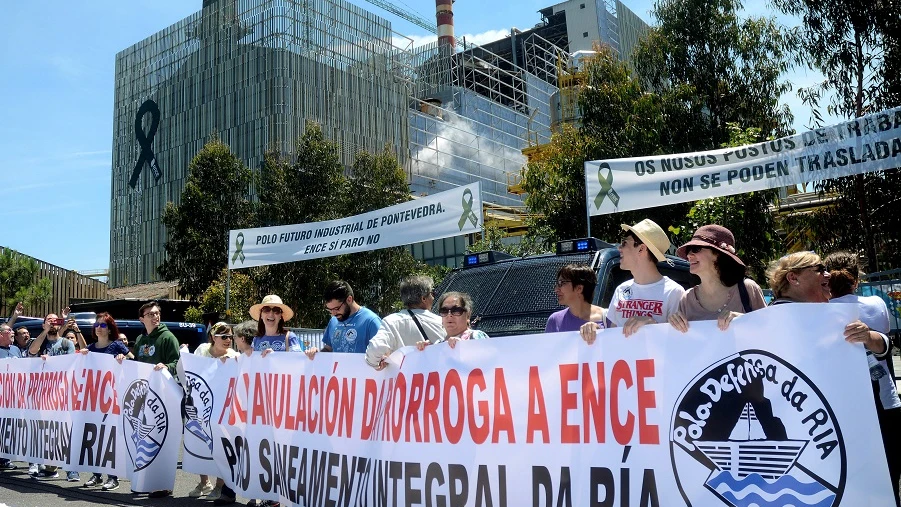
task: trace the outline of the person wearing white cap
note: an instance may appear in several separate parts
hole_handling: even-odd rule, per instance
[[[657,263],[665,260],[665,253],[671,246],[669,238],[660,226],[648,218],[632,226],[621,224],[626,234],[618,246],[621,269],[631,271],[634,279],[628,280],[617,287],[611,300],[607,313],[607,327],[622,327],[625,336],[630,336],[645,324],[661,323],[666,322],[670,314],[678,311],[680,301],[685,291],[682,286],[659,272]],[[595,342],[598,327],[596,323],[588,322],[579,329],[584,340],[590,344]]]
[[[281,298],[276,295],[266,295],[260,303],[252,306],[249,311],[252,318],[258,322],[257,335],[253,340],[253,351],[262,351],[264,356],[273,351],[286,352],[303,352],[303,346],[295,333],[286,328],[285,323],[295,315],[290,307],[283,303]]]

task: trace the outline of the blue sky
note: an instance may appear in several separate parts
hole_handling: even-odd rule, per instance
[[[6,205],[0,211],[4,231],[0,244],[68,269],[106,269],[109,263],[110,187],[115,53],[190,15],[201,8],[202,0],[93,0],[86,2],[50,0],[41,2],[6,2],[0,25],[0,115],[0,177]],[[510,26],[528,29],[540,20],[536,10],[554,4],[549,0],[495,0],[491,2],[462,0],[454,4],[456,33],[475,43],[493,41],[509,33]],[[400,19],[363,0],[351,1],[392,21],[394,30],[420,42],[431,38],[423,29]],[[434,19],[434,0],[395,0],[395,4],[415,11],[425,18]],[[796,128],[800,130],[811,114],[793,94],[784,98],[796,115]],[[649,22],[651,0],[625,0],[626,5]],[[788,77],[797,86],[817,81],[817,74],[799,70]],[[752,2],[751,14],[770,14],[762,2]]]

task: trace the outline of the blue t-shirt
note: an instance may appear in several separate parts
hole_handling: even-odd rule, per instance
[[[333,316],[326,327],[323,337],[323,343],[329,345],[334,352],[355,353],[365,353],[369,342],[381,327],[381,320],[374,312],[362,306],[358,311],[342,322]]]
[[[129,351],[125,344],[119,341],[111,341],[106,347],[102,348],[98,348],[96,343],[89,344],[87,348],[90,352],[104,353],[109,354],[115,356],[119,354],[126,355],[130,352]]]
[[[22,354],[21,350],[15,345],[11,345],[8,347],[0,347],[0,359],[13,358],[21,358]]]
[[[50,356],[55,356],[71,354],[75,353],[75,347],[69,339],[61,337],[52,342],[45,337],[44,341],[41,344],[37,356],[45,355]]]
[[[254,337],[253,342],[253,350],[258,351],[263,351],[270,348],[274,351],[286,351],[285,344],[285,335],[268,335],[260,337]],[[289,343],[288,352],[301,352],[305,349],[294,332],[288,331],[287,334]]]

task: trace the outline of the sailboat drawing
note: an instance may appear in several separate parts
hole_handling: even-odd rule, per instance
[[[798,478],[811,479],[805,474],[789,474],[808,442],[804,440],[768,440],[751,404],[747,402],[727,441],[694,441],[695,445],[715,466],[705,485],[727,504],[737,507],[801,505],[823,507],[831,506],[836,494],[817,481],[805,482]]]
[[[806,440],[767,440],[763,429],[757,418],[752,405],[746,404],[736,425],[727,441],[713,441],[695,442],[696,446],[714,463],[719,470],[728,471],[739,479],[755,473],[765,478],[775,479],[786,474],[795,463],[807,444]]]

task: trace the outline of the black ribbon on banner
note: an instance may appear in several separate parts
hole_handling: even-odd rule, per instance
[[[129,184],[132,188],[136,187],[141,172],[145,164],[148,164],[156,181],[159,181],[162,175],[156,161],[152,148],[153,139],[159,126],[160,118],[160,111],[158,106],[153,100],[148,99],[140,106],[135,119],[135,132],[136,138],[141,147],[141,152],[133,171]],[[149,132],[145,133],[143,129],[143,118],[146,113],[151,113],[151,121]]]

